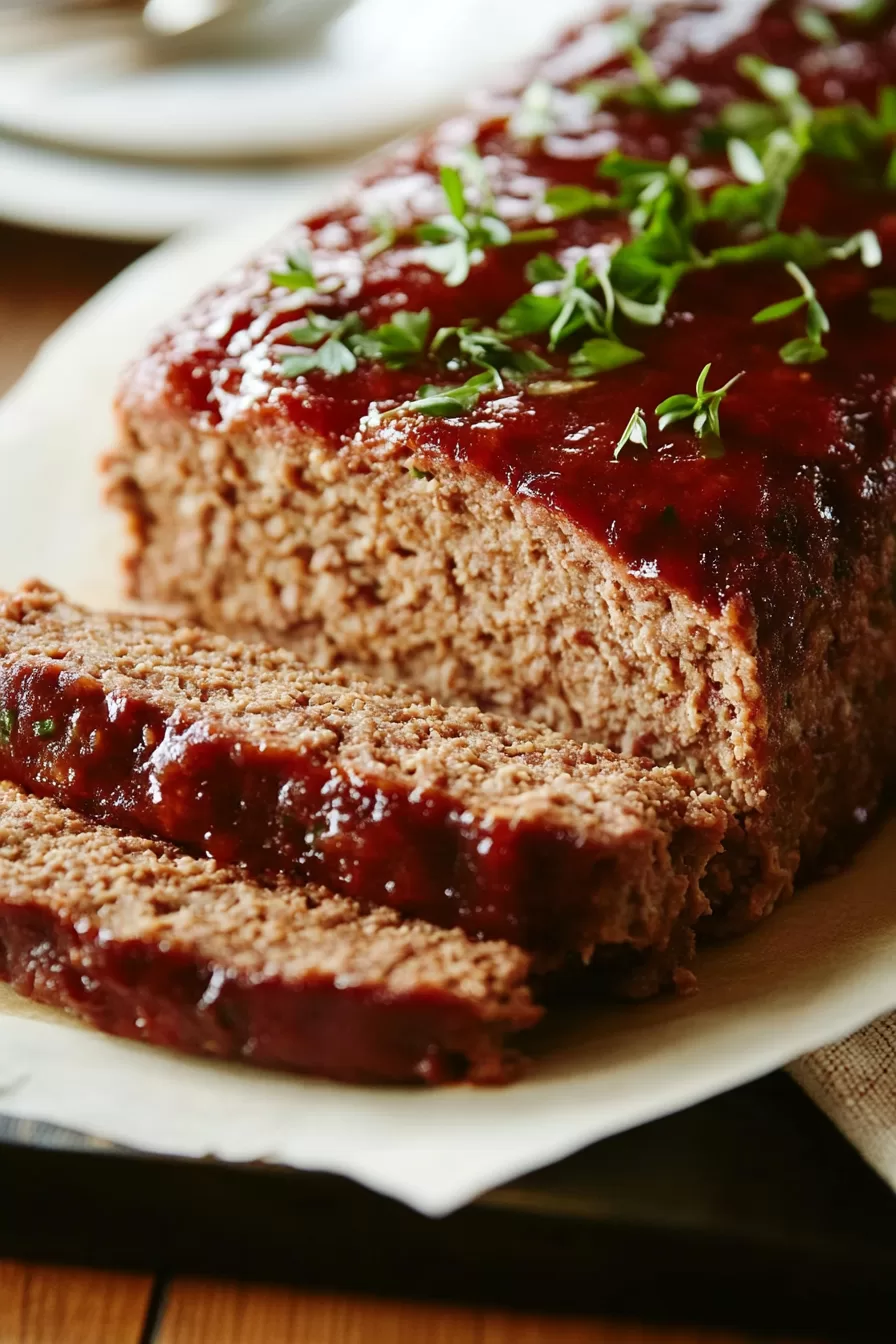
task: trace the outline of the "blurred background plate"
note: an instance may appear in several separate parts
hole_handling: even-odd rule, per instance
[[[246,167],[170,165],[121,161],[75,154],[0,136],[0,219],[58,232],[141,242],[155,242],[190,225],[213,221],[226,222],[238,215],[253,214],[262,203],[283,201],[282,218],[295,214],[292,203],[343,175],[346,167],[336,162],[322,162],[303,169],[294,165]]]
[[[106,29],[96,14],[86,15],[83,37],[72,18],[59,30],[65,39],[56,42],[44,19],[35,20],[32,46],[21,22],[5,27],[0,6],[0,131],[95,154],[172,160],[227,161],[327,153],[394,135],[409,125],[432,119],[471,88],[544,46],[562,29],[600,8],[595,0],[455,0],[445,5],[409,0],[357,0],[322,33],[310,52],[297,36],[291,49],[288,25],[280,49],[266,56],[241,47],[238,59],[159,61],[141,34],[138,14],[128,28],[117,15]]]

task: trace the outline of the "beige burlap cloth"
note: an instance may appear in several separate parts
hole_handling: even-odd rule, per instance
[[[803,1057],[790,1067],[789,1073],[887,1183],[896,1189],[896,1017],[895,1013],[878,1020],[846,1039]]]

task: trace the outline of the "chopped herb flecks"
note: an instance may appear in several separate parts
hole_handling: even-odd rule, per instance
[[[56,719],[48,717],[34,722],[33,729],[35,736],[42,739],[48,739],[54,737],[57,731]]]

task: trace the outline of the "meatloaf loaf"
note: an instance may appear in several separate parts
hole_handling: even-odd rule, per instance
[[[498,719],[476,709],[448,709],[404,690],[307,668],[293,652],[249,645],[159,619],[86,613],[41,584],[0,599],[0,776],[105,822],[184,844],[225,862],[323,884],[368,906],[382,905],[481,937],[507,937],[535,952],[542,970],[573,956],[589,960],[595,948],[688,955],[690,928],[706,907],[699,881],[724,832],[725,810],[718,798],[693,794],[693,779],[682,771],[622,757],[566,739],[542,727]]]
[[[686,767],[729,804],[730,834],[708,880],[716,928],[735,928],[768,912],[802,872],[833,859],[873,813],[896,757],[896,604],[894,598],[896,291],[896,35],[888,3],[828,17],[795,2],[663,8],[646,32],[635,21],[593,24],[564,40],[519,89],[500,92],[389,158],[338,204],[296,225],[175,320],[126,374],[119,398],[121,438],[109,462],[109,485],[131,523],[130,591],[145,599],[179,602],[207,626],[287,644],[315,662],[403,679],[444,700],[508,712],[614,748]]]
[[[0,786],[0,976],[22,994],[69,1011],[105,1031],[185,1050],[354,1080],[441,1082],[464,1077],[481,1082],[504,1081],[516,1060],[501,1044],[509,1033],[531,1026],[541,1016],[526,985],[529,957],[503,942],[473,942],[461,932],[405,920],[383,907],[364,914],[354,902],[316,887],[253,881],[210,860],[191,857],[160,841],[123,834],[2,782]]]

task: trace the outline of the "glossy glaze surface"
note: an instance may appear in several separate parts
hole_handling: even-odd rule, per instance
[[[104,691],[96,680],[47,661],[22,659],[0,666],[0,705],[15,717],[0,741],[0,775],[32,793],[47,796],[98,821],[173,841],[227,864],[241,864],[258,873],[279,872],[299,882],[319,882],[368,906],[383,905],[446,927],[460,927],[476,938],[502,938],[532,949],[546,967],[590,944],[607,922],[637,946],[652,941],[638,910],[618,914],[618,873],[629,864],[649,864],[659,840],[648,825],[604,846],[538,821],[526,824],[473,815],[449,791],[410,789],[401,780],[339,769],[326,755],[248,743],[179,713],[167,718],[149,699]],[[683,903],[688,877],[680,871],[668,871],[655,914],[663,934]]]
[[[876,228],[883,248],[883,265],[870,274],[854,259],[812,273],[832,324],[827,361],[802,368],[781,363],[778,346],[803,332],[801,315],[763,327],[750,323],[757,309],[795,293],[780,264],[731,268],[685,279],[657,330],[619,323],[620,335],[646,352],[644,362],[597,377],[593,386],[564,396],[538,397],[512,387],[463,418],[400,417],[377,429],[362,422],[372,402],[385,409],[446,373],[431,363],[395,372],[363,361],[352,374],[282,378],[276,349],[299,312],[294,297],[271,289],[266,270],[296,239],[312,244],[319,273],[340,283],[314,306],[334,315],[356,310],[371,328],[398,309],[431,309],[434,328],[474,316],[489,325],[528,287],[524,264],[545,247],[561,256],[626,237],[621,218],[597,215],[562,221],[553,243],[492,248],[457,289],[421,263],[418,244],[402,243],[366,262],[358,249],[371,238],[369,219],[387,210],[404,228],[445,208],[436,182],[437,166],[470,142],[483,154],[502,215],[516,230],[538,221],[545,185],[571,182],[600,188],[594,169],[610,150],[663,160],[679,150],[726,181],[725,156],[704,149],[703,133],[732,98],[756,98],[756,89],[736,72],[737,56],[749,51],[798,71],[803,92],[817,107],[855,99],[873,108],[880,86],[896,82],[896,38],[888,22],[843,28],[840,46],[822,47],[797,31],[791,3],[669,12],[644,39],[662,76],[685,75],[701,87],[700,107],[672,114],[614,107],[591,113],[580,98],[568,99],[560,126],[541,143],[523,143],[507,129],[514,96],[496,96],[396,157],[347,201],[300,226],[295,235],[202,300],[159,344],[134,379],[129,396],[221,428],[260,423],[319,434],[338,452],[360,437],[397,436],[436,470],[441,456],[486,471],[520,495],[562,512],[620,557],[630,574],[671,584],[714,611],[739,598],[756,612],[761,644],[781,657],[798,655],[807,609],[834,577],[848,576],[854,554],[873,547],[896,513],[892,381],[896,360],[896,327],[868,315],[868,289],[896,282],[896,195],[862,186],[849,164],[813,158],[791,190],[781,227],[808,225],[829,236]],[[613,455],[616,442],[635,404],[648,410],[673,393],[691,392],[701,367],[712,362],[711,387],[745,371],[723,407],[725,457],[707,460],[687,425],[658,432],[652,419],[650,448]],[[607,60],[605,29],[596,26],[570,38],[540,69],[553,85],[573,89]]]
[[[466,1078],[492,1083],[510,1081],[519,1061],[500,1049],[501,1028],[488,1025],[469,1005],[447,992],[429,988],[394,996],[373,986],[341,986],[328,976],[310,977],[294,985],[275,978],[226,977],[219,992],[206,996],[217,968],[174,947],[137,941],[117,941],[101,934],[99,928],[76,927],[49,910],[11,900],[0,891],[0,978],[28,997],[73,1013],[101,1031],[187,1052],[229,1058],[347,1081],[441,1084]]]

